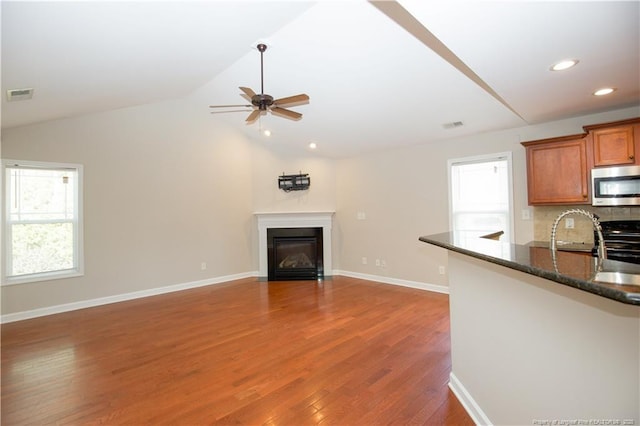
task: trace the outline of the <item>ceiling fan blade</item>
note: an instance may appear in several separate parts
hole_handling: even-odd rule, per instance
[[[222,114],[240,112],[245,112],[248,110],[244,109],[242,110],[236,109],[234,110],[214,110],[209,112],[212,114]]]
[[[248,125],[249,124],[256,120],[259,116],[260,114],[260,110],[258,108],[251,112],[251,114],[247,117],[246,121]]]
[[[239,87],[239,89],[245,93],[249,98],[251,98],[257,94],[251,89],[246,87]]]
[[[309,96],[305,94],[298,94],[298,95],[277,99],[272,102],[276,105],[286,105],[295,103],[299,103],[309,101]]]
[[[252,107],[252,105],[211,105],[208,107],[213,108],[227,108],[244,107]]]
[[[298,120],[302,118],[302,114],[286,109],[275,106],[276,107],[271,107],[271,112],[275,114],[281,115],[287,118],[293,119],[294,120]]]

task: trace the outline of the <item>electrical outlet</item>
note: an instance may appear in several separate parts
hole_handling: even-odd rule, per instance
[[[445,273],[445,267],[441,265],[440,267],[439,265],[438,271],[440,275],[444,275]]]
[[[531,219],[530,210],[528,209],[523,209],[521,212],[521,216],[522,220],[529,220]]]
[[[565,221],[565,228],[568,229],[574,229],[575,224],[574,223],[574,218],[566,218]]]
[[[386,268],[387,266],[386,262],[385,260],[381,260],[381,266],[382,268]]]
[[[361,259],[363,265],[367,265],[367,257],[362,257],[362,261]]]
[[[201,270],[205,270],[207,269],[207,265],[206,262],[202,262],[201,265]]]
[[[375,266],[379,267],[381,266],[381,262],[380,259],[376,259],[375,264]]]

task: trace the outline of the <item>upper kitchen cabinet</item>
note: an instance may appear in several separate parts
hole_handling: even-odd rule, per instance
[[[529,205],[580,204],[590,204],[589,189],[589,166],[586,134],[568,136],[521,143],[526,147],[527,168],[528,198]]]
[[[640,165],[640,117],[614,122],[584,126],[585,133],[581,134],[521,143],[526,148],[528,197],[529,205],[580,204],[587,204],[591,203],[590,184],[590,170],[595,167],[602,167],[624,165]]]
[[[597,167],[621,165],[629,165],[640,164],[638,157],[640,154],[640,119],[630,119],[611,123],[607,123],[595,125],[584,126],[584,130],[588,133],[588,145],[593,151],[593,165]]]

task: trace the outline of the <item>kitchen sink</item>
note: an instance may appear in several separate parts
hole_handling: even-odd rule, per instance
[[[625,285],[635,285],[640,286],[640,274],[633,274],[620,272],[604,271],[600,271],[595,275],[594,280],[595,281]]]

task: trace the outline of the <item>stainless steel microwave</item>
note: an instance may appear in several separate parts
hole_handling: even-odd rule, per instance
[[[614,167],[596,168],[591,171],[592,185],[592,206],[629,206],[640,205],[640,166],[621,166],[619,167]]]

